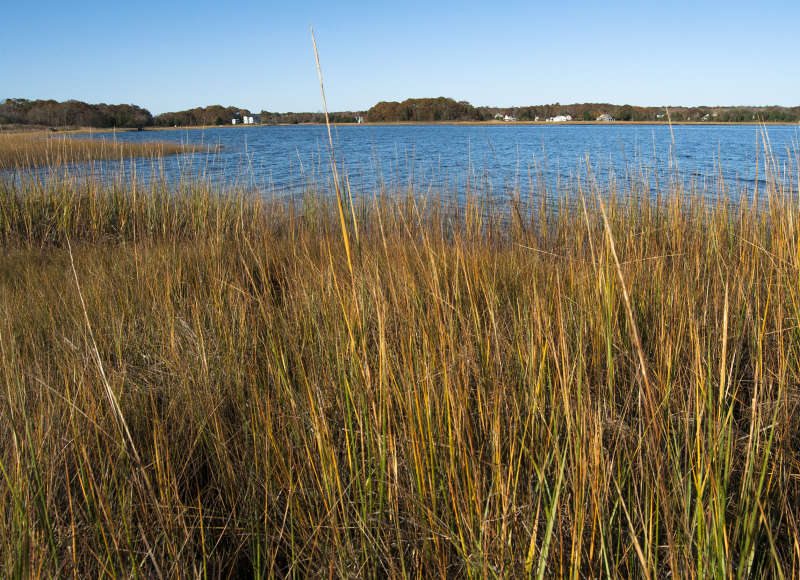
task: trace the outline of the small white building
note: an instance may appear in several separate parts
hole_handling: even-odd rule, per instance
[[[235,117],[231,120],[231,125],[242,124],[259,124],[261,119],[257,116],[249,115],[242,115],[241,118]]]
[[[551,117],[547,119],[546,118],[546,122],[557,123],[572,121],[572,119],[571,115],[559,115],[557,116]]]
[[[597,117],[596,121],[601,122],[613,122],[615,119],[610,114],[604,113]]]
[[[499,113],[496,113],[493,118],[497,121],[512,122],[513,122],[517,121],[516,117],[515,117],[511,115]]]

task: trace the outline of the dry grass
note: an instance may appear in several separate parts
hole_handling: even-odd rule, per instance
[[[163,577],[199,576],[628,577],[798,577],[800,569],[800,230],[788,183],[770,176],[760,212],[751,205],[711,207],[676,186],[663,204],[611,194],[599,205],[598,190],[586,185],[580,204],[555,204],[546,213],[519,207],[509,216],[488,211],[480,199],[455,208],[434,200],[423,208],[411,199],[362,201],[345,209],[312,198],[286,205],[199,185],[107,188],[91,182],[24,183],[22,188],[0,185],[0,566],[3,575]]]
[[[105,159],[122,159],[134,157],[158,157],[202,150],[195,146],[161,142],[131,143],[107,139],[78,139],[61,136],[48,136],[43,133],[0,133],[0,170],[7,169],[43,166],[55,166],[71,163],[87,162]]]

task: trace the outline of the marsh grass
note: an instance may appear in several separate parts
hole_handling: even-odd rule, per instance
[[[44,133],[0,133],[0,170],[35,167],[53,167],[66,164],[91,162],[96,160],[113,159],[119,160],[135,157],[147,157],[151,158],[204,150],[200,147],[182,144],[160,142],[132,143],[108,139],[81,139],[62,136],[49,136]]]
[[[460,204],[407,197],[346,198],[344,205],[319,196],[278,203],[237,190],[219,190],[201,183],[108,186],[90,180],[0,183],[0,571],[7,576],[137,577],[323,576],[504,577],[797,577],[800,572],[800,311],[800,249],[795,172],[776,172],[766,163],[767,189],[740,205],[705,202],[708,191],[685,191],[678,184],[657,203],[641,183],[635,198],[621,180],[607,192],[589,178],[565,201],[539,211],[516,204],[509,213],[493,210],[478,196]]]

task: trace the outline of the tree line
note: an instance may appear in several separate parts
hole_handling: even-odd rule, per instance
[[[439,97],[437,98],[413,98],[400,102],[389,102],[383,101],[378,103],[368,110],[366,117],[369,122],[426,122],[449,121],[481,121],[489,117],[480,109],[465,101],[456,101],[450,98]]]
[[[234,118],[240,119],[245,115],[248,116],[252,114],[249,110],[232,106],[224,107],[220,105],[213,105],[206,107],[198,107],[182,111],[162,113],[154,117],[154,125],[159,127],[190,126],[229,125]]]
[[[215,105],[153,115],[147,109],[134,105],[91,104],[75,100],[60,102],[53,100],[30,100],[19,98],[11,98],[0,101],[0,125],[30,125],[52,127],[138,128],[151,127],[172,127],[230,125],[233,119],[239,121],[245,116],[257,116],[261,124],[284,124],[325,123],[324,113],[319,112],[294,112],[280,113],[263,110],[259,113],[253,113],[249,109],[233,106]],[[356,123],[365,116],[365,112],[343,111],[328,114],[332,123]]]
[[[391,101],[378,103],[367,112],[366,119],[371,122],[420,122],[443,121],[484,121],[509,117],[519,121],[541,121],[560,116],[569,116],[576,121],[595,121],[602,115],[607,115],[617,121],[650,122],[691,122],[800,122],[800,107],[782,107],[778,106],[762,107],[649,107],[603,103],[579,103],[564,105],[559,103],[517,107],[475,107],[467,102],[441,97],[432,98],[407,99],[401,102]]]
[[[273,125],[282,124],[325,123],[325,115],[321,112],[291,112],[281,113],[262,110],[259,117],[262,124],[271,124]],[[331,123],[357,123],[359,118],[364,119],[365,112],[344,111],[342,112],[329,112],[329,119]]]
[[[522,121],[545,121],[549,118],[568,115],[577,121],[595,121],[602,115],[608,115],[617,121],[650,122],[793,122],[800,121],[800,106],[792,107],[769,106],[765,107],[713,107],[709,106],[687,107],[649,107],[603,103],[583,103],[564,105],[557,103],[552,104],[524,107],[498,108],[485,107],[491,118],[496,114],[508,115]]]
[[[413,98],[402,101],[381,101],[366,111],[346,111],[329,113],[329,120],[334,123],[381,122],[435,122],[486,121],[508,117],[521,121],[545,121],[550,118],[569,115],[574,121],[594,121],[604,114],[618,121],[649,122],[755,122],[800,122],[800,106],[792,107],[646,107],[605,103],[550,104],[516,107],[500,107],[474,106],[467,102],[443,97],[433,98]],[[244,116],[254,116],[260,124],[288,124],[325,123],[325,115],[320,112],[292,112],[280,113],[263,110],[257,114],[240,107],[215,105],[153,115],[147,109],[131,104],[90,104],[80,101],[31,100],[12,98],[0,102],[0,124],[31,125],[54,127],[136,128],[230,125],[233,119],[239,120]]]
[[[117,105],[99,104],[89,104],[81,101],[71,100],[60,102],[53,100],[29,100],[17,98],[0,101],[0,124],[39,125],[53,127],[65,127],[69,126],[105,128],[118,127],[145,127],[153,124],[153,116],[149,111],[136,105],[124,104]]]

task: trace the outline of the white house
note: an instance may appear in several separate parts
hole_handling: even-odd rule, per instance
[[[610,114],[604,113],[597,117],[596,121],[601,122],[613,122],[615,119]]]
[[[546,119],[546,122],[558,123],[563,122],[572,121],[572,119],[571,115],[559,115],[557,116],[551,117]]]
[[[241,119],[234,117],[231,121],[231,125],[242,124],[260,124],[260,117],[251,115],[242,115]]]

